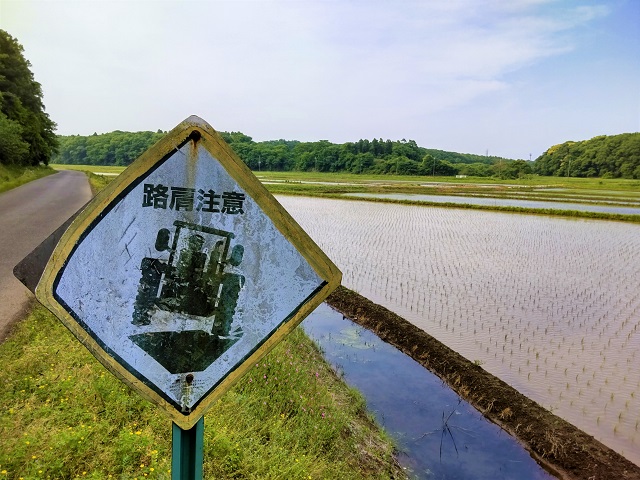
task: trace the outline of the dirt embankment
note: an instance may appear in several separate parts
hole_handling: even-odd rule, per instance
[[[326,301],[329,305],[354,321],[374,332],[383,340],[395,346],[444,380],[459,395],[474,406],[488,418],[520,441],[540,464],[553,474],[562,479],[598,480],[611,479],[631,479],[640,480],[640,468],[614,451],[518,392],[513,388],[460,355],[412,324],[385,308],[372,302],[356,293],[340,286]]]

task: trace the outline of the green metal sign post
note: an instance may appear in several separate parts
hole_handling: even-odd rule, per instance
[[[184,430],[175,423],[173,423],[172,438],[172,480],[202,480],[203,476],[203,449],[204,427],[204,417],[201,417],[195,425],[188,430]]]

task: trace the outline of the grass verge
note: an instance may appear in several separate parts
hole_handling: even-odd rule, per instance
[[[153,406],[106,371],[45,308],[37,306],[0,347],[0,383],[4,387],[0,392],[0,479],[118,478],[123,479],[170,479],[171,457],[171,422]],[[307,479],[329,479],[404,478],[403,471],[394,460],[391,442],[383,437],[366,412],[363,398],[338,378],[315,346],[298,328],[256,366],[230,391],[215,404],[205,418],[204,478]]]
[[[90,172],[89,171],[85,171],[89,181],[91,190],[94,196],[101,190],[107,186],[114,177],[108,177]]]
[[[88,172],[99,174],[105,174],[108,176],[115,176],[121,173],[126,169],[126,167],[120,166],[110,166],[88,165],[71,165],[51,164],[51,167],[56,170],[72,170]]]
[[[171,475],[171,422],[156,408],[107,372],[47,310],[38,305],[0,347],[0,385],[0,436],[3,440],[0,455],[0,479],[52,479],[67,478],[168,479]],[[205,417],[204,478],[293,479],[351,479],[406,478],[393,455],[393,444],[368,415],[363,397],[338,379],[313,342],[298,328],[259,363],[231,390],[216,403]],[[114,178],[87,172],[94,195]]]
[[[57,172],[53,169],[47,166],[29,167],[25,167],[7,166],[0,164],[0,193],[4,192],[45,176],[55,173]]]

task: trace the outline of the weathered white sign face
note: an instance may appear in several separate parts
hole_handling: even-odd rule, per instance
[[[339,273],[322,254],[314,260],[303,250],[316,247],[305,238],[302,245],[294,245],[296,234],[305,237],[269,195],[245,178],[230,173],[216,153],[207,125],[189,134],[188,127],[202,125],[191,116],[189,125],[181,130],[180,143],[154,162],[146,161],[148,169],[129,182],[123,182],[94,214],[84,219],[68,243],[75,240],[63,264],[52,272],[51,292],[53,298],[83,331],[84,342],[109,367],[115,361],[116,373],[156,402],[170,405],[191,424],[198,420],[190,415],[229,375],[258,354],[262,346],[280,328],[298,316],[302,306],[315,307],[339,282]],[[319,272],[318,263],[333,267],[333,272]],[[237,167],[237,159],[232,159],[230,171]]]

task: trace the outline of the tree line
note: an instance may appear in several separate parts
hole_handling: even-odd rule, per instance
[[[283,139],[257,142],[243,132],[219,132],[223,138],[253,171],[304,171],[410,175],[435,175],[444,176],[461,175],[510,179],[521,178],[528,175],[621,178],[640,178],[640,132],[596,137],[590,140],[564,143],[550,148],[533,162],[431,149],[418,146],[414,140],[362,139],[337,145],[328,141],[304,142]],[[52,163],[98,165],[128,165],[165,134],[160,130],[156,132],[113,132],[88,136],[58,136],[60,150],[52,159]]]
[[[151,146],[165,135],[162,131],[153,132],[149,131],[135,132],[114,131],[106,134],[95,134],[88,136],[73,135],[69,136],[58,136],[59,150],[52,159],[52,163],[76,165],[102,165],[127,166]]]
[[[41,85],[36,81],[30,69],[31,64],[23,55],[24,50],[17,40],[5,31],[0,29],[0,163],[4,165],[27,166],[36,166],[42,163],[47,165],[57,146],[57,138],[54,132],[56,126],[45,111]]]
[[[365,139],[336,145],[328,141],[304,142],[283,139],[259,142],[240,132],[220,132],[223,138],[252,170],[337,172],[409,175],[461,175],[504,178],[519,178],[533,173],[548,176],[603,177],[640,178],[640,133],[628,133],[611,136],[600,136],[584,141],[570,141],[551,147],[533,162],[496,157],[443,151],[418,146],[414,140]],[[49,163],[127,166],[165,134],[161,131],[127,132],[120,131],[86,136],[55,136],[56,125],[45,111],[41,85],[34,79],[29,61],[24,57],[22,45],[4,30],[0,30],[0,163],[5,165],[30,166]]]
[[[614,178],[631,178],[640,179],[640,133],[635,132],[609,136],[599,136],[583,141],[570,141],[550,147],[546,152],[536,159],[534,171],[540,175],[551,176],[591,177]]]
[[[303,171],[414,175],[450,175],[497,176],[503,178],[515,178],[532,173],[532,164],[523,160],[513,160],[499,157],[457,153],[419,147],[414,140],[365,139],[336,145],[328,141],[304,142],[285,139],[256,142],[249,136],[240,132],[219,132],[223,138],[246,164],[253,171]],[[60,150],[53,159],[52,163],[95,165],[128,165],[162,136],[163,132],[129,132],[115,131],[103,134],[64,136],[59,137]]]

